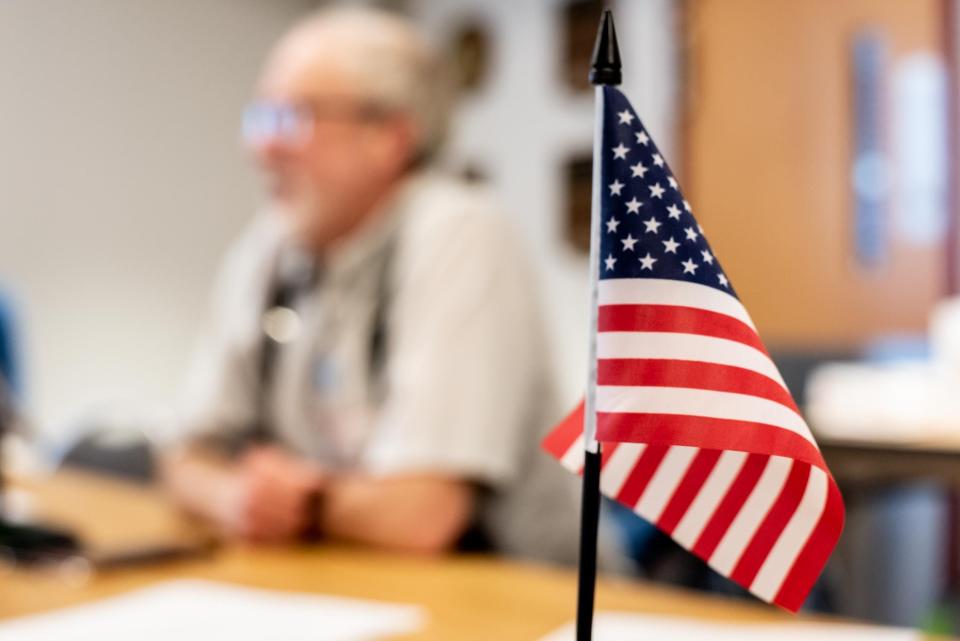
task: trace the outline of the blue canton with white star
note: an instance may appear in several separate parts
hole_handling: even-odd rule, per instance
[[[624,94],[612,87],[604,87],[604,114],[601,171],[601,207],[600,278],[649,278],[682,280],[710,286],[730,294],[735,294],[703,234],[669,167]]]

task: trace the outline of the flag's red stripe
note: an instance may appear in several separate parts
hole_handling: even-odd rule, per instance
[[[796,558],[781,587],[774,599],[774,603],[792,612],[799,610],[810,590],[822,571],[842,531],[844,522],[844,511],[842,499],[833,479],[829,478],[825,507],[818,523],[801,552]]]
[[[584,411],[584,404],[582,401],[570,414],[544,438],[541,445],[545,450],[556,458],[561,458],[575,442],[583,431]]]
[[[736,393],[760,397],[783,405],[800,414],[790,394],[782,385],[759,373],[739,367],[705,362],[667,359],[600,359],[598,363],[598,385],[678,387]]]
[[[684,515],[715,466],[723,451],[701,449],[695,456],[681,481],[678,485],[663,511],[656,525],[667,534],[671,534]]]
[[[761,454],[782,456],[808,463],[825,470],[826,466],[819,451],[813,443],[796,433],[781,427],[755,422],[677,414],[625,413],[598,413],[598,438],[602,441],[624,441],[668,446],[683,445],[709,449],[732,450]]]
[[[598,311],[598,332],[662,332],[694,334],[732,340],[751,346],[765,354],[766,350],[756,331],[740,320],[717,312],[691,307],[663,305],[635,304],[601,305]]]
[[[622,503],[632,508],[636,505],[667,452],[670,446],[646,446],[618,493],[616,499]]]
[[[617,449],[620,443],[616,442],[611,442],[609,443],[602,443],[601,448],[601,471],[605,468],[612,455]]]
[[[811,468],[808,464],[794,462],[790,472],[779,495],[765,517],[731,573],[730,578],[748,589],[755,578],[768,554],[795,512],[806,490]]]
[[[753,490],[768,462],[770,457],[762,454],[750,454],[744,463],[733,482],[711,516],[691,550],[703,559],[708,561],[732,522]]]

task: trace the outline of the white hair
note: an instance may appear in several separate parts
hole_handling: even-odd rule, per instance
[[[446,134],[449,116],[450,86],[447,70],[434,50],[409,20],[395,13],[362,5],[335,5],[317,11],[293,27],[282,42],[308,48],[322,40],[336,49],[336,63],[360,82],[363,91],[374,105],[403,113],[412,119],[417,130],[418,140],[417,156],[430,156],[441,146]]]

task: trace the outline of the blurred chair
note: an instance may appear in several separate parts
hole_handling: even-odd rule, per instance
[[[137,482],[150,482],[155,476],[155,466],[153,446],[141,430],[113,427],[94,423],[81,430],[79,436],[65,447],[58,459],[57,466],[91,471]]]

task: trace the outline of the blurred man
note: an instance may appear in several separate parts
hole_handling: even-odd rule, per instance
[[[444,129],[437,65],[430,51],[403,19],[369,9],[335,9],[318,13],[283,37],[264,69],[256,101],[244,115],[245,136],[269,186],[270,212],[255,222],[228,255],[216,288],[211,325],[197,357],[181,437],[163,461],[165,483],[184,506],[216,522],[227,535],[262,542],[290,541],[306,532],[383,547],[431,553],[466,545],[489,545],[508,553],[568,560],[575,558],[577,512],[565,474],[537,450],[538,434],[554,415],[545,338],[528,260],[514,233],[482,193],[426,170]]]

